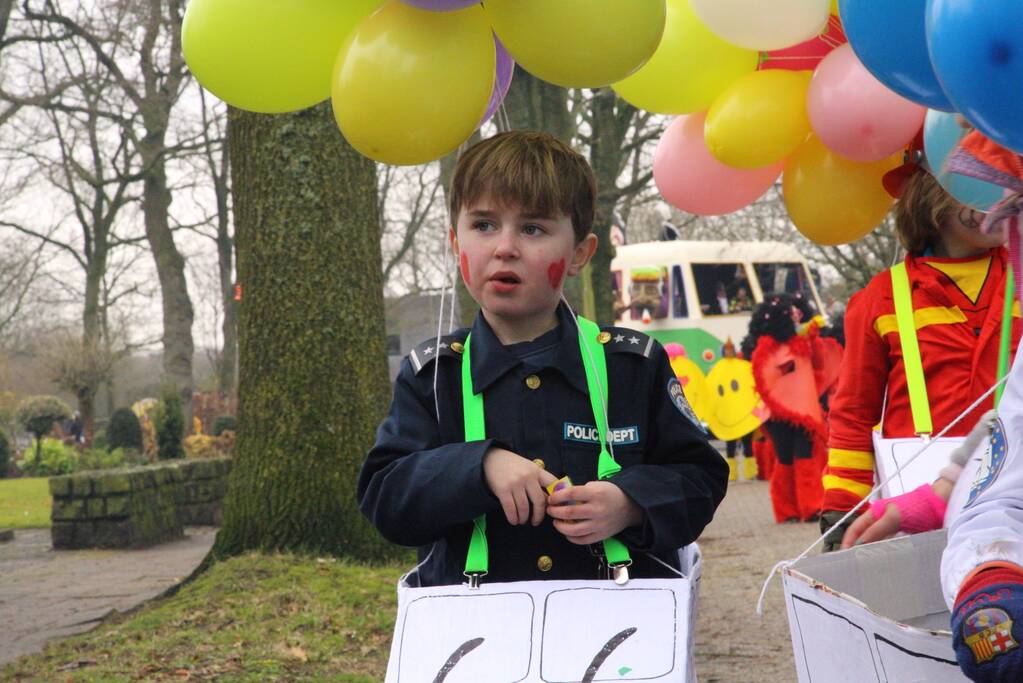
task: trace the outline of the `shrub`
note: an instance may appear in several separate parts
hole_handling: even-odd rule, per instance
[[[93,447],[82,452],[77,462],[76,471],[108,469],[113,468],[120,467],[126,464],[126,458],[124,449],[118,448],[110,450]]]
[[[71,418],[71,410],[67,404],[57,397],[48,395],[39,395],[26,398],[18,404],[16,413],[18,422],[28,431],[35,435],[37,439],[48,433],[52,429],[54,422]]]
[[[25,449],[19,468],[25,475],[38,477],[70,474],[76,471],[80,457],[78,451],[72,446],[65,445],[61,440],[50,438],[43,438],[38,440],[36,449]]]
[[[182,445],[182,441],[184,434],[184,420],[181,405],[181,399],[176,389],[168,388],[163,393],[160,406],[157,412],[155,422],[157,442],[158,458],[163,460],[183,458],[185,454]]]
[[[124,448],[130,448],[141,451],[143,447],[143,436],[141,424],[138,418],[130,408],[119,408],[111,415],[106,434],[108,443],[111,449]]]
[[[11,463],[11,456],[13,447],[12,442],[6,430],[0,425],[0,478],[6,477],[8,471]]]
[[[221,415],[215,419],[212,429],[213,436],[220,437],[225,430],[236,431],[236,418],[231,415]]]
[[[220,453],[217,447],[217,438],[209,435],[195,434],[185,438],[183,441],[183,447],[187,456],[191,458],[203,458],[218,457]]]
[[[62,400],[54,396],[46,395],[39,395],[26,398],[18,404],[16,411],[17,421],[28,431],[36,437],[36,460],[41,461],[42,457],[40,443],[43,436],[51,431],[54,423],[71,417],[71,409]]]

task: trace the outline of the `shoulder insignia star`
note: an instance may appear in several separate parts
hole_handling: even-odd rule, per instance
[[[625,340],[625,336],[622,334],[617,334],[614,338],[615,343],[619,343]]]
[[[629,342],[634,345],[638,344],[640,340],[638,337],[633,336],[629,338]]]

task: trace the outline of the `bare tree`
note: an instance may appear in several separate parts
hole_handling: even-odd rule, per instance
[[[140,160],[127,140],[134,121],[128,116],[110,115],[120,109],[109,72],[99,67],[88,50],[74,42],[47,43],[43,32],[36,43],[38,76],[48,89],[54,74],[73,76],[74,84],[62,91],[60,97],[25,111],[26,124],[11,132],[9,145],[42,172],[46,187],[59,192],[68,207],[66,219],[49,228],[40,228],[35,220],[4,220],[2,226],[55,248],[79,267],[85,283],[80,291],[81,331],[74,350],[64,343],[59,354],[64,369],[57,373],[62,385],[77,396],[87,442],[91,439],[94,423],[96,394],[109,373],[105,363],[94,364],[101,352],[110,353],[109,345],[102,340],[106,308],[127,292],[111,293],[105,285],[112,252],[120,247],[137,245],[145,239],[140,235],[126,234],[126,227],[117,225],[123,211],[139,199],[132,189],[138,185]],[[92,365],[67,370],[76,358]]]
[[[170,124],[171,115],[189,78],[182,54],[180,40],[184,0],[116,0],[87,7],[79,4],[70,12],[65,12],[56,0],[24,0],[22,7],[26,19],[39,24],[53,40],[63,38],[89,51],[97,64],[105,70],[112,88],[123,94],[125,105],[121,112],[110,112],[111,116],[128,119],[133,124],[125,128],[125,141],[140,159],[141,203],[146,237],[155,262],[163,303],[163,367],[166,378],[177,386],[182,396],[187,419],[190,415],[193,343],[192,333],[193,311],[187,287],[184,259],[174,240],[169,214],[172,197],[167,170],[169,159],[175,154],[194,145],[194,141],[175,139]]]
[[[5,240],[0,246],[0,346],[4,345],[15,326],[23,316],[27,315],[32,302],[31,294],[38,284],[41,273],[41,267],[45,250],[37,248],[29,250],[25,247],[24,243],[16,240]]]

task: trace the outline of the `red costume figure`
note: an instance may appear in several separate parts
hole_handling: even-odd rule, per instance
[[[987,235],[979,229],[984,215],[958,203],[925,170],[900,167],[899,187],[893,188],[900,196],[895,208],[896,232],[909,255],[905,259],[915,323],[934,432],[938,433],[995,382],[1008,258],[1001,234]],[[890,271],[883,271],[850,299],[846,315],[846,350],[837,390],[831,405],[828,465],[825,472],[822,530],[826,530],[869,493],[874,484],[873,428],[880,423],[884,438],[912,437],[915,433],[900,340],[896,323]],[[951,429],[947,436],[965,436],[993,403],[992,396]],[[1013,305],[1012,352],[1020,339],[1019,303]],[[849,521],[825,543],[825,551],[837,549]]]
[[[797,326],[803,315],[788,295],[769,295],[755,311],[750,326],[750,336],[757,341],[752,360],[757,391],[771,412],[771,417],[764,426],[776,456],[770,484],[772,504],[777,522],[816,520],[819,516],[822,499],[821,473],[824,465],[827,434],[824,409],[821,400],[831,389],[837,376],[837,367],[841,357],[841,347],[835,340],[820,337],[817,326],[808,327],[805,334],[797,334]]]

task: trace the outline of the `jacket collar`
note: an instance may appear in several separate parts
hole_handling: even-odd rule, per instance
[[[471,330],[472,339],[471,343],[470,368],[474,393],[484,392],[499,379],[523,363],[503,345],[483,316],[482,312],[478,312]],[[557,310],[560,338],[553,365],[573,386],[583,393],[588,393],[587,384],[579,346],[576,326],[565,304],[561,302]]]

